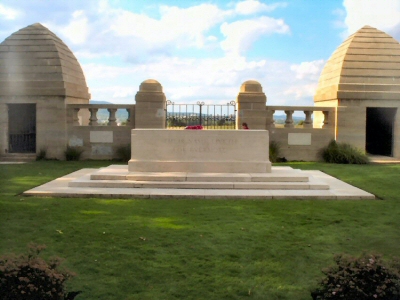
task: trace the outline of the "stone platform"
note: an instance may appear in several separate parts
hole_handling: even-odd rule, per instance
[[[374,195],[352,186],[326,174],[320,171],[303,171],[282,166],[272,168],[270,173],[201,173],[179,172],[130,172],[127,165],[110,165],[109,167],[98,169],[83,169],[60,178],[25,192],[26,196],[82,197],[117,198],[180,198],[215,199],[317,199],[346,200],[375,199]]]

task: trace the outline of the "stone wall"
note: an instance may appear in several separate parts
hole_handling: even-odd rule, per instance
[[[131,131],[134,126],[135,105],[115,105],[111,104],[103,105],[85,105],[71,104],[67,106],[67,126],[68,130],[67,145],[73,147],[83,150],[81,159],[90,159],[107,160],[119,158],[117,152],[119,148],[131,145]],[[129,120],[124,124],[117,124],[113,118],[107,120],[109,125],[102,125],[96,118],[98,109],[107,109],[115,113],[118,109],[128,110]]]
[[[280,157],[284,157],[288,160],[317,161],[321,160],[320,153],[322,148],[326,147],[331,140],[335,139],[335,127],[336,111],[334,107],[296,106],[265,106],[268,113],[268,119],[266,128],[269,130],[270,141],[278,143],[280,150]],[[286,113],[286,119],[284,124],[274,124],[273,119],[273,114]],[[293,118],[294,113],[298,117],[303,118],[303,125],[295,125]]]

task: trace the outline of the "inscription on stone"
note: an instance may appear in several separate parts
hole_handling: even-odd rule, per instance
[[[171,147],[173,152],[184,153],[188,152],[195,153],[226,153],[229,147],[234,147],[238,144],[238,140],[233,138],[217,138],[213,139],[185,138],[166,138],[163,142],[169,147]]]

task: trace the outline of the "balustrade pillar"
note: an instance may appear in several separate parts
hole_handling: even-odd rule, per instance
[[[117,109],[113,109],[109,108],[107,109],[109,113],[108,126],[115,126],[117,125],[116,120],[116,113]]]
[[[98,109],[99,108],[89,108],[90,114],[89,125],[94,126],[94,125],[98,125],[97,113]]]
[[[322,128],[325,128],[329,126],[329,111],[322,111],[322,112],[324,116],[323,124]]]
[[[313,127],[312,120],[311,115],[312,117],[313,111],[304,111],[305,115],[305,119],[303,125],[304,128],[311,128]]]
[[[273,117],[275,112],[275,110],[268,110],[267,113],[267,125],[266,123],[267,129],[270,128],[275,128],[275,122]]]
[[[295,127],[294,126],[294,122],[293,121],[292,114],[295,112],[291,110],[285,110],[286,118],[284,127],[291,128]]]
[[[126,110],[128,114],[126,122],[128,126],[129,123],[130,125],[131,119],[131,110],[132,109],[128,108]]]
[[[78,114],[80,110],[80,108],[75,108],[72,110],[73,114],[73,124],[74,126],[78,126],[80,125],[79,120]]]

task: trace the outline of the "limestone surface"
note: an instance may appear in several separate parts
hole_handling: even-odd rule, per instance
[[[400,100],[400,46],[399,42],[389,35],[375,28],[368,26],[364,26],[341,44],[332,55],[326,64],[319,79],[319,85],[313,101],[318,102],[327,101],[335,99],[370,100]]]
[[[90,96],[83,71],[75,56],[65,43],[52,32],[38,22],[19,30],[4,40],[0,45],[0,96],[64,96],[89,100]]]

